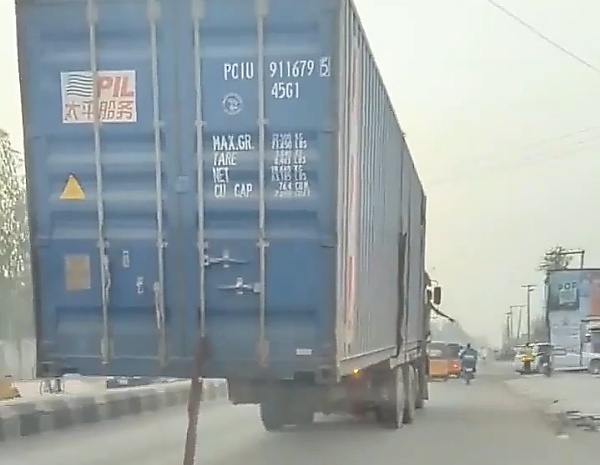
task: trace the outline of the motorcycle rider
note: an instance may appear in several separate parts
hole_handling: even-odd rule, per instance
[[[546,376],[550,376],[552,369],[552,346],[548,344],[543,344],[538,348],[537,361],[536,360],[537,367],[537,371],[546,375]]]
[[[532,343],[527,343],[524,350],[521,360],[522,360],[522,371],[525,373],[531,373],[533,368],[533,364],[535,360],[535,357]]]
[[[465,368],[472,368],[474,373],[476,373],[477,364],[478,356],[478,352],[472,348],[470,343],[467,343],[466,347],[460,355],[461,365],[461,369],[464,373]]]

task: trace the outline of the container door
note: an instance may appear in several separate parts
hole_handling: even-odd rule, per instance
[[[330,132],[334,106],[331,102],[330,60],[334,11],[322,0],[303,2],[287,0],[190,0],[193,33],[182,27],[181,51],[190,57],[182,60],[182,101],[186,102],[183,120],[188,121],[184,163],[189,173],[197,173],[198,198],[187,204],[189,218],[195,218],[195,235],[187,236],[188,243],[200,247],[200,264],[190,255],[184,264],[199,285],[196,310],[200,316],[200,331],[207,335],[211,349],[211,362],[206,369],[209,376],[233,376],[267,367],[272,370],[290,366],[290,362],[315,355],[324,324],[321,309],[328,307],[333,312],[334,283],[333,220],[330,208],[334,187],[329,180],[334,149]]]
[[[40,375],[54,368],[52,362],[87,375],[153,375],[169,370],[169,361],[184,355],[180,333],[185,326],[175,310],[176,285],[179,267],[171,251],[179,230],[177,153],[176,84],[172,76],[177,65],[173,36],[176,30],[171,2],[155,0],[93,0],[86,2],[18,2],[19,40],[26,120],[27,167],[34,209],[30,212],[38,293],[38,334]],[[164,289],[173,287],[169,296]]]

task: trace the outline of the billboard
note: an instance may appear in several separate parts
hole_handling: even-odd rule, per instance
[[[582,326],[581,319],[578,312],[568,311],[554,311],[548,314],[548,321],[550,332],[550,339],[554,345],[563,347],[567,354],[579,354],[582,342]]]
[[[563,270],[551,271],[548,276],[547,301],[547,310],[550,315],[553,312],[572,312],[576,313],[579,320],[590,318],[600,318],[600,269],[574,269],[570,270]]]

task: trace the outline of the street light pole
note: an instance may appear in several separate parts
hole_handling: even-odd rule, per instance
[[[509,308],[511,333],[514,337],[519,338],[520,336],[520,330],[521,312],[524,307],[525,309],[525,305],[511,305]],[[516,334],[515,333],[514,320],[515,322],[515,310],[519,310],[518,317],[518,326]]]
[[[505,314],[505,326],[506,340],[506,344],[508,345],[512,339],[512,323],[511,319],[512,315],[510,311]]]
[[[530,343],[531,341],[531,314],[530,295],[534,290],[537,286],[532,284],[528,284],[520,286],[525,289],[527,294],[526,307],[527,329],[527,342]]]

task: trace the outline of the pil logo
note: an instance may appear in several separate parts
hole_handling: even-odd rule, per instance
[[[98,97],[101,99],[121,99],[133,98],[135,95],[134,85],[131,81],[129,76],[109,75],[111,76],[99,76],[97,80],[97,87]]]

